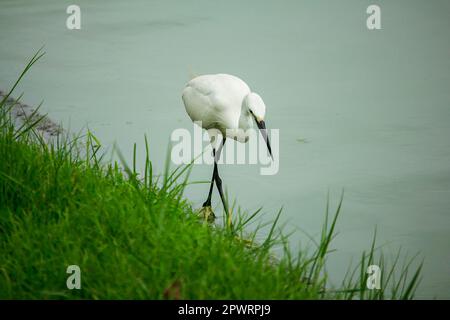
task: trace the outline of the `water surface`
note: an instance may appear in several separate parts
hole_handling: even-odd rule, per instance
[[[134,141],[141,149],[144,133],[150,138],[152,158],[158,170],[162,169],[170,133],[178,127],[193,129],[179,96],[191,70],[198,74],[223,72],[238,75],[263,97],[268,107],[267,120],[268,127],[280,129],[280,172],[274,176],[260,176],[258,166],[221,166],[222,177],[230,195],[242,206],[250,210],[264,205],[265,219],[271,219],[279,208],[284,205],[284,221],[313,235],[319,232],[329,191],[332,208],[337,203],[341,190],[345,188],[344,206],[329,270],[337,284],[351,260],[369,246],[374,228],[378,226],[378,240],[389,254],[401,246],[412,255],[420,251],[425,260],[424,279],[417,296],[425,298],[450,298],[450,90],[450,37],[450,1],[377,1],[382,10],[382,31],[368,31],[365,25],[367,1],[287,1],[282,3],[265,1],[132,1],[77,1],[82,11],[82,30],[70,31],[65,28],[66,8],[72,1],[46,0],[37,1],[1,0],[0,8],[0,88],[9,88],[30,56],[44,44],[47,53],[22,83],[18,92],[25,92],[24,102],[36,105],[44,99],[43,108],[52,118],[75,131],[89,127],[109,149],[116,142],[124,154],[131,155]],[[208,185],[192,185],[185,193],[195,206],[200,206],[206,196]],[[198,165],[191,174],[194,180],[209,179],[212,167]],[[300,232],[291,237],[294,248],[302,238]]]

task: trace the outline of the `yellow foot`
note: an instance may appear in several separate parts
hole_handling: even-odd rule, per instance
[[[213,211],[212,210],[211,206],[205,206],[198,210],[197,213],[203,220],[209,223],[213,223],[215,220],[215,215]]]

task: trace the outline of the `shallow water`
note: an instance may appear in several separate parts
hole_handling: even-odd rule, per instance
[[[328,191],[334,209],[343,187],[345,191],[343,210],[329,270],[337,284],[352,259],[369,246],[374,229],[378,225],[378,241],[389,254],[400,246],[412,255],[418,252],[425,260],[424,277],[417,296],[424,298],[450,298],[450,90],[450,37],[450,1],[377,1],[382,10],[382,31],[368,31],[365,25],[367,1],[290,1],[282,5],[260,1],[229,1],[215,4],[210,1],[133,1],[132,5],[123,1],[77,1],[82,11],[82,31],[68,31],[65,26],[67,1],[49,1],[1,0],[0,7],[0,88],[9,88],[31,55],[44,44],[47,55],[29,72],[17,92],[25,92],[24,101],[35,106],[44,99],[42,110],[74,132],[89,126],[110,149],[115,141],[124,154],[131,155],[134,141],[142,150],[144,133],[150,138],[152,160],[160,171],[163,165],[170,133],[177,128],[193,128],[179,96],[191,70],[198,74],[223,72],[238,75],[263,97],[268,107],[267,122],[269,128],[280,128],[280,172],[274,176],[260,176],[258,166],[221,166],[221,173],[229,194],[242,206],[250,210],[262,205],[268,220],[284,205],[284,218],[290,228],[299,228],[316,236],[322,223]],[[196,184],[188,188],[186,194],[197,207],[204,201],[208,186]],[[196,166],[192,174],[194,180],[209,180],[212,167]],[[303,238],[299,232],[291,237],[294,246]]]

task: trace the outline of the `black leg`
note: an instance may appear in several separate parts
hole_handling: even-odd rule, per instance
[[[226,141],[226,138],[223,138],[223,140],[217,151],[217,152],[213,148],[214,164],[213,174],[212,178],[209,192],[208,197],[204,204],[203,203],[203,207],[210,206],[211,206],[211,201],[212,193],[214,182],[215,181],[219,192],[224,209],[226,213],[227,214],[228,214],[228,210],[225,199],[222,187],[222,181],[219,175],[218,170],[217,162],[219,161],[221,152],[224,145]]]
[[[229,214],[223,191],[222,186],[222,181],[219,175],[217,167],[217,163],[215,163],[215,173],[214,177],[220,196],[222,202],[226,215],[228,215]]]
[[[224,145],[226,141],[226,139],[224,136],[222,143],[219,147],[216,154],[214,156],[214,172],[213,177],[216,183],[223,206],[226,214],[227,215],[229,214],[228,210],[223,191],[222,186],[222,181],[219,175],[217,163],[219,161],[221,152]]]
[[[211,201],[212,193],[215,179],[215,175],[216,167],[214,163],[213,175],[212,176],[209,192],[207,200],[203,203],[203,207],[211,206]],[[213,149],[213,155],[215,159],[215,149]]]

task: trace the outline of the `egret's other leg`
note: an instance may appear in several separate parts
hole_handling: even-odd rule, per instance
[[[226,138],[223,138],[223,140],[219,147],[217,151],[213,148],[214,163],[214,167],[208,197],[204,204],[203,203],[203,207],[210,206],[211,206],[211,200],[214,183],[215,180],[217,185],[222,202],[226,211],[227,212],[228,212],[226,208],[227,208],[224,197],[222,187],[222,182],[219,176],[218,171],[217,163],[220,158],[220,155],[223,147],[226,141]]]
[[[214,161],[214,166],[212,178],[211,177],[211,182],[208,196],[207,200],[203,203],[203,207],[210,207],[211,205],[211,200],[212,194],[215,178],[215,174],[216,168],[215,163]],[[215,159],[215,149],[213,149],[213,155]]]
[[[215,171],[214,177],[219,193],[224,209],[226,213],[227,214],[228,214],[228,210],[224,195],[222,187],[222,181],[219,175],[217,167],[217,165],[215,162],[215,168],[214,173]]]
[[[222,181],[219,175],[218,170],[217,162],[219,161],[222,148],[226,142],[226,138],[224,136],[222,143],[219,147],[216,154],[214,156],[214,170],[213,177],[216,183],[224,209],[227,215],[229,214],[228,210],[223,191],[222,186]]]

